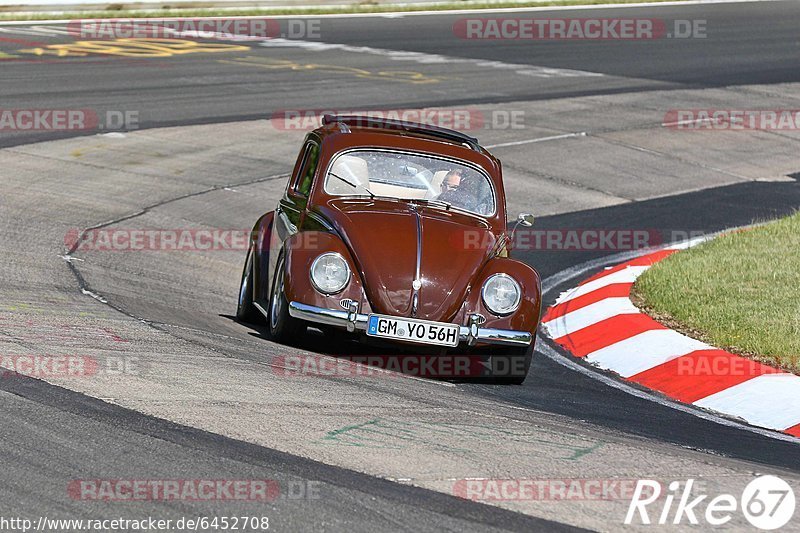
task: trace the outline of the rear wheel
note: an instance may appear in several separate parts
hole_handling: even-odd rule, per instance
[[[241,322],[254,323],[263,323],[263,316],[253,304],[253,281],[254,277],[253,268],[253,255],[251,249],[248,254],[244,267],[241,281],[236,314],[237,320]]]
[[[285,267],[284,253],[280,253],[273,278],[272,289],[270,294],[269,315],[268,325],[271,339],[275,341],[285,343],[293,340],[302,333],[305,328],[303,322],[290,316],[288,304],[284,293]]]

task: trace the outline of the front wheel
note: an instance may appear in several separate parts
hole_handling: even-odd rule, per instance
[[[285,284],[285,263],[284,254],[280,253],[273,278],[272,289],[270,294],[269,317],[268,324],[271,339],[277,342],[285,343],[294,340],[302,333],[305,328],[303,322],[290,316],[289,309],[284,290]]]
[[[263,317],[253,303],[253,281],[254,277],[253,268],[253,255],[251,249],[248,254],[243,271],[240,287],[236,315],[237,320],[241,322],[252,323],[256,324],[263,323]]]

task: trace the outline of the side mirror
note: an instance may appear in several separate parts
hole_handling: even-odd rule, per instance
[[[535,218],[533,214],[527,213],[519,213],[517,220],[518,224],[526,227],[530,227],[534,225]]]
[[[515,234],[519,226],[528,227],[533,226],[534,222],[534,215],[527,213],[520,213],[508,239],[507,244],[511,247],[513,247]]]

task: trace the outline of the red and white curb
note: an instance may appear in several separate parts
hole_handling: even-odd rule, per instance
[[[669,329],[640,311],[629,298],[634,281],[655,263],[688,245],[683,244],[653,252],[608,268],[560,295],[542,318],[543,330],[558,344],[574,355],[601,369],[613,371],[626,380],[660,392],[673,399],[743,420],[750,424],[800,437],[800,377],[713,347]]]

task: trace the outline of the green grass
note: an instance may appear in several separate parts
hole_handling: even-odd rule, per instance
[[[64,13],[16,13],[11,10],[19,10],[19,6],[8,6],[0,9],[0,21],[17,20],[84,19],[125,18],[196,17],[265,16],[296,15],[349,14],[427,11],[444,11],[456,9],[493,9],[517,7],[534,7],[639,3],[643,0],[573,0],[515,1],[467,1],[461,1],[426,4],[376,4],[368,2],[355,3],[348,6],[281,8],[258,8],[222,9],[214,7],[204,8],[195,7],[177,8],[173,5],[162,9],[142,9],[138,10],[124,9],[124,4],[120,4],[101,11],[75,11]],[[674,0],[647,0],[657,2],[665,2]]]
[[[644,273],[634,285],[634,301],[654,317],[674,328],[710,344],[800,374],[800,212],[791,216],[750,230],[731,233],[690,249],[673,254]]]

